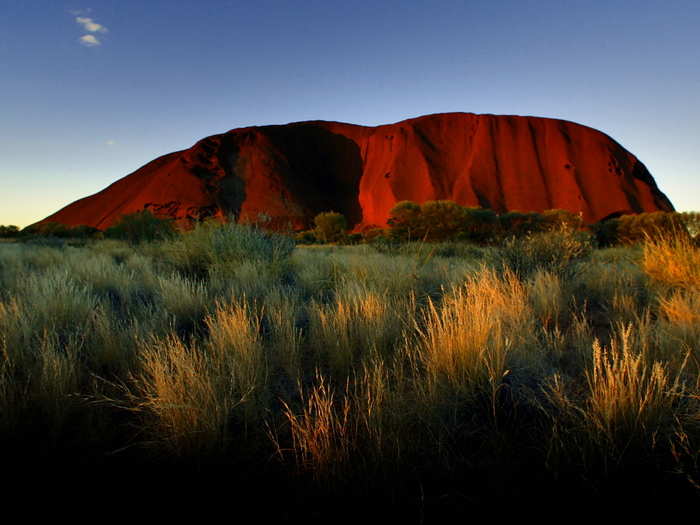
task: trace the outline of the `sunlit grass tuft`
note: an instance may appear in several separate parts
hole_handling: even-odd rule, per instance
[[[661,237],[647,240],[644,245],[643,266],[646,273],[654,280],[669,286],[691,289],[700,289],[700,248],[693,244],[692,240],[687,235],[677,235],[669,238]]]
[[[234,392],[230,371],[218,360],[211,357],[195,345],[186,345],[176,335],[171,335],[142,344],[139,355],[139,369],[132,376],[126,391],[129,410],[140,414],[143,427],[156,446],[180,457],[190,458],[220,452],[227,446],[229,439],[229,418],[235,407],[242,401]]]
[[[337,395],[336,390],[330,385],[322,374],[317,373],[313,384],[308,391],[301,390],[301,402],[300,410],[296,411],[286,402],[282,401],[283,415],[289,424],[292,444],[292,451],[298,468],[303,471],[310,471],[316,479],[329,480],[342,476],[350,460],[353,447],[353,438],[350,417],[351,406],[349,398],[343,394]]]
[[[496,418],[499,391],[503,388],[506,377],[515,371],[518,378],[530,374],[538,374],[543,365],[544,355],[535,343],[531,309],[528,303],[526,287],[514,273],[507,271],[501,276],[494,270],[486,268],[470,278],[461,286],[447,293],[440,304],[430,301],[423,317],[416,325],[417,338],[415,344],[418,368],[424,370],[416,379],[423,403],[428,411],[443,405],[474,403],[483,408],[484,401],[492,418]]]
[[[635,352],[630,346],[630,334],[632,327],[628,327],[619,333],[619,340],[613,339],[609,349],[603,347],[596,341],[593,346],[593,369],[586,374],[589,397],[585,412],[590,431],[608,445],[624,449],[630,441],[649,438],[661,430],[668,430],[673,421],[674,407],[683,391],[680,373],[672,374],[664,364],[658,361],[649,361],[644,354]]]
[[[268,359],[264,352],[261,338],[260,315],[251,309],[243,297],[243,300],[217,304],[213,313],[207,317],[205,321],[209,334],[207,347],[212,365],[229,378],[229,388],[235,393],[236,397],[244,401],[243,407],[248,414],[258,416],[263,410],[266,399],[269,369]]]

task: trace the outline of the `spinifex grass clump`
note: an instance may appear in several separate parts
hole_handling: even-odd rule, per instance
[[[415,298],[410,295],[402,299],[386,297],[377,291],[369,290],[364,286],[350,283],[338,287],[336,299],[328,304],[314,302],[310,304],[309,332],[310,342],[320,362],[329,367],[333,374],[339,377],[346,377],[367,359],[376,354],[383,356],[390,355],[396,343],[400,338],[408,317],[414,308]]]
[[[211,359],[223,372],[229,382],[227,389],[242,401],[244,409],[249,417],[259,417],[269,400],[268,385],[269,364],[262,345],[260,314],[246,304],[244,297],[239,300],[224,304],[217,304],[216,309],[206,320],[209,334],[208,341],[208,350]]]
[[[311,471],[316,479],[328,480],[341,475],[347,469],[355,443],[350,415],[351,406],[349,398],[341,392],[339,396],[332,386],[328,384],[323,376],[318,373],[315,383],[308,392],[301,391],[301,409],[298,414],[285,402],[283,402],[283,414],[289,423],[292,442],[292,450],[298,467],[303,471]]]
[[[539,270],[547,270],[558,274],[562,274],[571,268],[572,263],[585,258],[591,254],[592,248],[592,236],[588,233],[562,228],[564,229],[532,234],[522,237],[513,237],[505,241],[500,249],[495,252],[495,263],[511,269],[520,277],[527,277]]]
[[[555,373],[544,391],[550,403],[549,413],[553,423],[553,432],[550,439],[550,461],[561,462],[571,468],[572,462],[595,476],[601,472],[618,474],[629,465],[649,465],[674,447],[679,435],[690,429],[697,439],[699,407],[697,394],[697,379],[687,372],[688,352],[671,361],[655,360],[657,341],[647,326],[637,323],[618,327],[611,335],[609,346],[604,346],[596,339],[592,346],[592,360],[583,373],[583,380],[578,380]]]
[[[228,422],[232,412],[241,399],[234,388],[227,362],[220,360],[195,345],[185,345],[177,336],[171,335],[161,339],[155,339],[142,345],[140,354],[138,372],[134,373],[125,389],[129,409],[140,415],[141,425],[149,439],[175,456],[190,459],[221,451],[227,444]]]
[[[700,338],[700,290],[698,291],[675,291],[659,298],[660,317],[657,321],[658,325],[658,338],[661,348],[661,355],[670,361],[677,361],[680,355],[689,353],[690,357],[687,370],[695,372],[696,377],[700,377],[700,346],[698,342]]]
[[[687,367],[694,372],[696,378],[700,375],[700,346],[697,342],[700,338],[700,249],[685,235],[678,235],[670,238],[649,240],[644,246],[642,265],[644,270],[651,280],[657,295],[657,302],[660,318],[658,322],[660,346],[667,359],[672,359],[680,352],[688,352],[691,356]]]
[[[444,397],[446,388],[450,393],[448,397],[466,398],[488,390],[493,397],[500,386],[505,375],[509,373],[508,363],[514,348],[527,344],[527,337],[532,332],[528,328],[530,315],[525,288],[513,273],[507,272],[502,279],[492,269],[486,269],[470,279],[463,285],[444,296],[440,305],[430,301],[424,317],[417,327],[418,339],[417,343],[419,359],[426,371],[427,391],[430,397]],[[531,356],[536,359],[534,351]]]
[[[401,397],[402,389],[408,386],[408,382],[394,374],[397,370],[387,366],[382,359],[376,357],[356,368],[354,373],[339,383],[316,369],[308,386],[298,383],[298,398],[293,402],[282,401],[282,423],[271,436],[281,460],[286,462],[291,458],[301,474],[309,473],[315,479],[332,485],[347,483],[371,484],[373,479],[395,469],[400,465],[403,454],[410,455],[415,450],[418,436],[413,432],[419,411],[411,409]]]
[[[586,374],[589,396],[584,411],[587,426],[592,438],[611,450],[622,451],[636,441],[651,438],[655,439],[672,430],[674,421],[674,405],[678,404],[683,391],[681,380],[682,369],[673,374],[662,362],[652,361],[629,347],[629,328],[620,334],[620,342],[612,341],[610,349],[602,348],[596,340],[593,346],[593,368]]]
[[[677,235],[666,237],[649,239],[644,245],[643,266],[645,271],[652,279],[667,286],[695,290],[700,289],[700,248],[692,241],[688,235]]]
[[[193,230],[185,233],[173,240],[163,244],[161,249],[165,257],[165,262],[173,264],[177,270],[190,277],[205,278],[210,272],[230,268],[234,268],[247,261],[253,261],[264,264],[279,264],[289,257],[294,248],[294,242],[291,238],[281,235],[267,232],[254,226],[237,224],[233,221],[222,224],[214,221],[196,224]]]

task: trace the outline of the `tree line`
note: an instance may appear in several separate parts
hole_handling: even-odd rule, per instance
[[[346,217],[336,212],[325,212],[315,216],[315,228],[299,233],[296,240],[305,243],[350,243],[386,240],[401,242],[420,241],[434,242],[447,241],[464,241],[482,245],[498,244],[510,238],[519,238],[540,233],[565,230],[572,231],[588,231],[596,240],[599,246],[638,243],[649,237],[657,237],[679,232],[687,234],[700,242],[700,212],[655,212],[621,215],[591,224],[584,223],[582,216],[567,210],[553,209],[540,212],[526,212],[514,211],[498,214],[492,209],[462,206],[452,201],[436,200],[419,204],[412,201],[401,201],[390,210],[386,228],[368,228],[360,233],[348,233]]]
[[[553,231],[587,231],[595,237],[599,246],[638,243],[649,237],[656,237],[680,232],[688,235],[700,242],[700,212],[656,212],[622,215],[591,224],[585,224],[581,215],[567,210],[555,209],[538,212],[512,211],[500,214],[491,209],[462,206],[450,200],[433,200],[420,204],[410,201],[401,201],[390,210],[386,228],[370,227],[360,232],[351,232],[347,221],[343,214],[333,211],[322,212],[315,216],[313,229],[292,233],[299,243],[308,244],[327,243],[352,244],[382,240],[397,242],[423,241],[428,242],[459,241],[483,245],[498,244],[509,238],[516,238]],[[120,239],[135,243],[169,238],[177,234],[178,230],[172,218],[154,216],[148,209],[124,215],[118,222],[104,231],[88,226],[68,226],[52,222],[33,225],[21,230],[16,226],[0,226],[0,238],[24,238],[47,237],[74,239],[105,238]]]

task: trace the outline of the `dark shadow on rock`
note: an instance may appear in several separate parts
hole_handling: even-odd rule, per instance
[[[240,156],[238,147],[231,139],[225,141],[218,151],[218,164],[224,169],[225,175],[218,183],[218,186],[213,193],[218,207],[226,216],[231,217],[239,218],[241,209],[246,197],[245,183],[241,172],[245,170],[244,161]]]
[[[286,160],[288,168],[282,175],[286,186],[304,208],[308,209],[311,217],[323,211],[335,211],[341,213],[346,217],[349,226],[353,226],[362,220],[362,211],[359,201],[359,185],[363,170],[360,148],[353,140],[330,131],[318,123],[309,122],[279,126],[268,126],[262,129],[276,149]]]

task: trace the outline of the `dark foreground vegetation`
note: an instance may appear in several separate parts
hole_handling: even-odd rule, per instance
[[[501,243],[427,240],[388,231],[366,245],[297,247],[291,238],[243,225],[204,223],[181,235],[167,230],[116,239],[62,241],[50,236],[0,245],[0,457],[6,475],[55,480],[52,490],[78,490],[66,481],[72,475],[105,496],[175,486],[226,505],[232,511],[262,500],[258,515],[342,520],[383,513],[410,523],[435,522],[485,509],[504,511],[532,506],[650,503],[694,505],[700,491],[700,252],[687,229],[674,228],[625,246],[600,247],[594,234],[566,224],[505,239]]]

